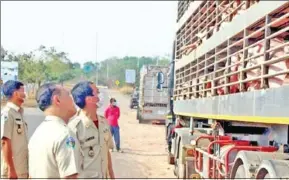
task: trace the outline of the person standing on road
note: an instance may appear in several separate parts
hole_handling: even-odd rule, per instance
[[[115,98],[111,98],[109,107],[105,110],[105,118],[107,119],[110,126],[111,132],[114,138],[115,143],[116,147],[116,149],[118,152],[122,152],[122,150],[120,148],[120,135],[118,122],[120,115],[120,110],[116,103],[116,99]]]
[[[38,90],[36,96],[36,100],[40,109],[45,113],[45,120],[38,126],[31,138],[28,146],[29,150],[29,174],[31,178],[53,178],[57,179],[64,178],[70,178],[74,179],[79,178],[79,174],[81,173],[83,165],[83,158],[79,142],[74,134],[67,125],[69,120],[76,112],[73,100],[68,90],[64,89],[62,86],[52,83],[48,83],[41,86]]]
[[[112,168],[111,155],[109,149],[113,149],[113,143],[112,138],[109,127],[106,123],[104,118],[97,115],[97,110],[100,106],[98,94],[99,94],[99,90],[94,83],[88,81],[84,81],[79,83],[74,86],[71,92],[75,103],[80,109],[80,110],[77,116],[69,122],[69,126],[77,135],[77,137],[80,142],[82,149],[84,153],[84,174],[85,178],[107,178],[114,179],[114,173]]]
[[[27,124],[23,118],[23,110],[21,106],[23,104],[25,97],[24,86],[22,82],[10,80],[3,84],[3,95],[9,100],[1,113],[1,174],[1,178],[7,178],[11,179],[18,178],[28,178],[28,145],[27,128]]]

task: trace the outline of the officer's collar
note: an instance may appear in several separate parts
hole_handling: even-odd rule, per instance
[[[49,115],[45,117],[45,120],[48,121],[57,121],[61,123],[62,124],[66,125],[65,121],[61,118],[57,116]]]
[[[18,112],[20,109],[20,107],[15,104],[11,102],[8,102],[7,105],[9,108],[13,109]]]
[[[86,127],[88,128],[89,127],[93,125],[93,127],[95,127],[93,121],[88,115],[85,111],[81,110],[80,109],[79,116],[80,118],[81,116],[81,120],[82,119],[85,126]],[[99,121],[99,116],[98,119]]]

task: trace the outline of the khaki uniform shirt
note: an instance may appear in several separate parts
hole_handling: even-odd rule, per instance
[[[104,178],[111,178],[109,177],[108,164],[108,155],[109,149],[113,149],[114,148],[114,144],[111,133],[109,124],[108,124],[107,120],[103,117],[99,116],[100,125],[99,127],[103,129],[104,135],[104,137],[106,137],[107,136],[108,138],[104,138],[105,141],[104,145],[102,147],[102,151],[104,159],[103,162],[103,168],[106,168],[106,172]]]
[[[84,166],[83,177],[88,178],[103,178],[107,177],[107,152],[105,152],[108,142],[112,141],[111,134],[109,129],[99,117],[99,128],[96,127],[93,122],[83,111],[79,111],[79,113],[77,117],[70,121],[69,126],[77,135],[77,137],[80,142],[84,155]]]
[[[14,104],[10,102],[8,102],[6,106],[3,109],[1,113],[1,140],[4,136],[5,137],[11,140],[12,152],[14,166],[18,177],[21,178],[26,178],[28,174],[28,150],[27,123],[24,121],[23,116],[22,109]],[[1,177],[5,178],[8,174],[8,167],[5,161],[4,162],[3,152],[1,152]]]
[[[79,173],[78,177],[82,177],[80,175],[82,170],[83,160],[83,155],[80,146],[79,142],[76,137],[74,133],[72,132],[61,118],[54,116],[47,116],[44,122],[41,123],[37,128],[30,140],[28,148],[29,148],[29,174],[31,178],[62,178]]]

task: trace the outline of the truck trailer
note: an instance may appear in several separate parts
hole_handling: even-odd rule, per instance
[[[273,178],[289,178],[289,78],[289,1],[226,0],[222,1],[206,1],[178,1],[178,9],[176,26],[175,53],[172,62],[174,66],[173,87],[173,113],[178,118],[187,120],[191,123],[189,128],[190,142],[184,149],[186,153],[182,169],[183,174],[178,176],[182,178],[223,178],[227,179],[246,178],[260,179]],[[199,133],[199,128],[211,128],[210,133]]]

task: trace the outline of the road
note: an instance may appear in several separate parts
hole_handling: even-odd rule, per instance
[[[112,155],[114,169],[116,178],[174,178],[172,169],[173,167],[167,164],[167,160],[165,148],[165,130],[164,126],[141,124],[143,125],[137,123],[135,110],[129,109],[129,97],[121,94],[119,92],[105,89],[100,89],[105,103],[99,111],[99,114],[103,114],[104,110],[108,105],[110,96],[116,98],[118,104],[121,110],[120,124],[121,146],[124,152],[123,153],[113,152]],[[30,138],[34,131],[44,118],[43,113],[39,109],[33,108],[25,108],[24,117],[28,124],[28,134]]]

